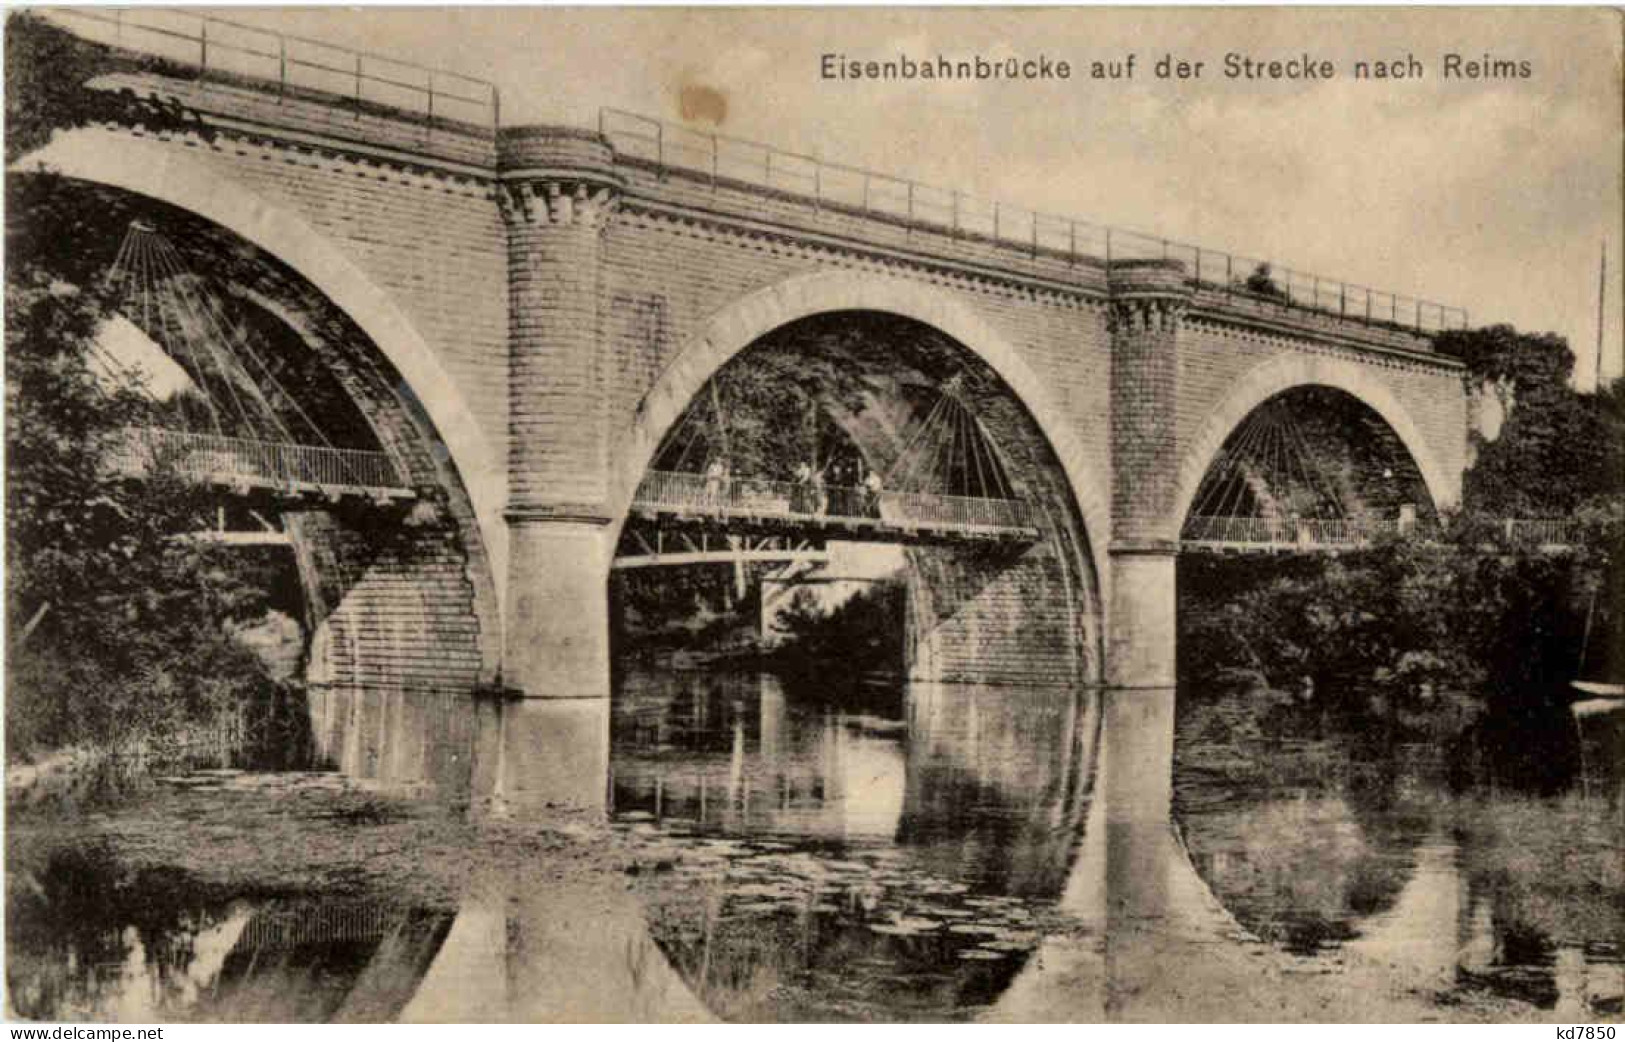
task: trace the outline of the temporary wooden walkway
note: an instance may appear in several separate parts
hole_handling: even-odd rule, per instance
[[[412,499],[417,493],[404,483],[393,459],[387,453],[264,441],[156,428],[126,428],[109,461],[114,473],[139,478],[166,469],[190,481],[245,492],[258,489],[292,496],[311,495],[336,500],[346,497],[363,497],[376,501]]]
[[[1039,537],[1035,511],[1024,501],[1009,499],[986,499],[915,492],[882,491],[875,495],[864,488],[820,488],[804,483],[724,477],[711,479],[702,474],[654,471],[647,473],[634,498],[632,513],[636,517],[666,525],[710,527],[728,531],[894,543],[1033,542]]]

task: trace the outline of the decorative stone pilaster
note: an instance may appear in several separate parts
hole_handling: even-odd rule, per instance
[[[509,300],[509,513],[527,516],[602,517],[607,496],[607,408],[599,350],[599,288],[602,233],[618,204],[620,184],[609,145],[596,135],[570,129],[535,127],[505,131],[499,142],[500,194],[508,232]]]
[[[1113,688],[1171,692],[1175,676],[1175,557],[1181,519],[1175,516],[1180,462],[1177,431],[1178,341],[1182,317],[1193,295],[1181,264],[1165,262],[1135,262],[1114,265],[1110,271],[1112,355],[1111,380],[1113,495],[1113,531],[1109,551],[1112,573],[1106,679]]]
[[[1110,271],[1112,356],[1112,432],[1114,540],[1176,539],[1180,521],[1172,517],[1177,488],[1179,460],[1176,416],[1178,363],[1177,346],[1181,319],[1193,295],[1180,264],[1160,262],[1115,264]]]
[[[602,236],[618,205],[621,184],[608,143],[595,134],[564,128],[532,127],[504,131],[498,142],[500,192],[508,234],[509,288],[509,493],[506,514],[510,539],[503,684],[530,697],[607,697],[609,692],[608,625],[605,578],[608,561],[608,398],[599,340]]]

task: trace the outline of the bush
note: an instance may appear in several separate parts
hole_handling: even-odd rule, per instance
[[[835,608],[824,609],[809,589],[799,589],[773,626],[785,639],[775,656],[781,664],[793,669],[815,669],[847,674],[899,671],[903,657],[903,586],[893,582],[881,582],[858,592]]]
[[[104,286],[78,267],[81,252],[71,234],[74,205],[53,178],[8,179],[6,298],[6,352],[7,704],[8,757],[30,756],[75,743],[105,744],[209,719],[232,708],[269,681],[257,658],[230,635],[231,624],[262,615],[268,599],[251,563],[226,548],[173,538],[206,527],[213,511],[211,493],[161,471],[138,483],[115,478],[104,460],[123,428],[149,423],[153,404],[132,381],[116,382],[90,364],[100,328],[112,312]]]

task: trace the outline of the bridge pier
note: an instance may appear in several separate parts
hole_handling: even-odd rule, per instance
[[[509,316],[508,403],[509,559],[503,685],[527,697],[608,699],[609,691],[609,627],[605,577],[612,554],[608,516],[607,390],[598,337],[602,238],[621,185],[608,145],[595,134],[562,128],[537,127],[506,129],[498,139],[499,196],[507,234]]]
[[[607,698],[533,699],[497,702],[482,700],[477,707],[478,719],[471,801],[482,813],[495,817],[534,815],[549,810],[564,810],[604,816],[608,811],[608,783],[610,764],[610,704]]]
[[[1176,543],[1150,540],[1141,542],[1119,541],[1109,549],[1113,578],[1108,638],[1107,684],[1103,707],[1105,731],[1111,738],[1106,747],[1106,799],[1109,810],[1108,833],[1120,856],[1110,863],[1127,866],[1121,884],[1130,887],[1149,881],[1132,868],[1141,860],[1135,851],[1154,846],[1170,821],[1176,666]],[[1159,903],[1149,896],[1136,906],[1155,907]]]
[[[1116,690],[1171,690],[1176,684],[1176,577],[1177,543],[1164,540],[1118,541],[1108,549],[1112,572],[1112,584],[1108,641],[1107,685]]]
[[[610,691],[609,615],[605,577],[613,554],[608,525],[597,519],[510,517],[509,582],[503,686],[528,698],[608,698]]]
[[[1158,919],[1166,913],[1167,895],[1164,865],[1170,833],[1175,690],[1171,687],[1155,689],[1107,689],[1104,696],[1099,798],[1104,802],[1107,885],[1111,916],[1130,919]]]
[[[1108,862],[1112,867],[1111,893],[1126,896],[1127,906],[1155,916],[1163,903],[1155,864],[1170,821],[1176,672],[1176,566],[1180,520],[1176,506],[1179,440],[1170,416],[1176,415],[1179,395],[1179,342],[1192,293],[1178,264],[1129,261],[1110,269],[1112,346],[1113,539],[1108,549],[1111,573],[1104,716]]]

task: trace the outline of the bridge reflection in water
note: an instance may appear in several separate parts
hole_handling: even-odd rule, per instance
[[[1174,701],[1169,693],[921,686],[840,706],[758,675],[628,672],[609,719],[606,701],[475,703],[463,696],[400,689],[319,691],[311,701],[311,738],[320,758],[362,785],[441,800],[493,820],[492,843],[561,796],[560,778],[580,774],[575,799],[611,811],[624,844],[647,866],[633,889],[597,888],[591,901],[557,880],[560,866],[539,853],[534,864],[473,872],[455,913],[363,903],[339,894],[179,908],[167,927],[156,904],[101,925],[102,940],[54,940],[55,955],[12,945],[8,982],[14,1002],[56,996],[50,1014],[112,1019],[507,1021],[797,1018],[1059,1020],[1256,1019],[1317,978],[1352,1004],[1331,1019],[1382,1019],[1422,997],[1473,987],[1517,955],[1494,893],[1464,869],[1457,839],[1408,815],[1390,828],[1338,797],[1282,799],[1206,814],[1193,825],[1195,860],[1165,818],[1166,754],[1154,746]],[[1538,1005],[1569,1019],[1591,1016],[1619,999],[1619,953],[1566,945],[1541,968],[1513,968]],[[1273,871],[1269,902],[1285,897],[1304,916],[1347,923],[1333,943],[1263,945],[1215,898],[1210,881],[1255,929],[1276,914],[1258,903]],[[1311,848],[1328,887],[1305,880],[1282,848]]]
[[[1195,860],[1165,816],[1170,770],[1161,747],[1174,692],[1110,692],[913,685],[889,705],[872,693],[841,705],[756,674],[626,672],[613,702],[613,743],[603,750],[610,760],[609,811],[647,862],[671,867],[639,878],[639,896],[609,908],[570,908],[526,877],[494,880],[471,892],[458,919],[458,948],[436,963],[445,977],[416,1008],[503,1019],[558,1015],[562,1008],[605,1019],[743,1019],[822,1015],[887,1019],[1158,1020],[1182,1008],[1203,1017],[1255,1017],[1310,977],[1333,976],[1351,1004],[1340,1017],[1387,1019],[1395,1001],[1480,987],[1510,951],[1509,926],[1490,911],[1498,897],[1467,877],[1449,834],[1419,833],[1408,815],[1389,826],[1367,814],[1300,815],[1296,799],[1235,809],[1236,816],[1305,835],[1325,857],[1319,871],[1343,880],[1345,940],[1298,954],[1260,942],[1215,895],[1211,881],[1255,924],[1261,918],[1234,884],[1241,863],[1215,860],[1211,822],[1196,822],[1205,853]],[[582,734],[582,712],[522,702],[484,717],[479,753],[504,767],[474,773],[505,792],[498,811],[522,816],[558,769],[535,754],[542,734],[559,718]],[[1542,1006],[1574,1016],[1617,993],[1618,957],[1566,946],[1544,967],[1508,967],[1514,977],[1537,976]],[[506,990],[499,1003],[456,968],[481,963],[508,966]],[[1340,841],[1353,830],[1382,855],[1376,862]],[[703,933],[694,936],[675,910],[700,914]]]

